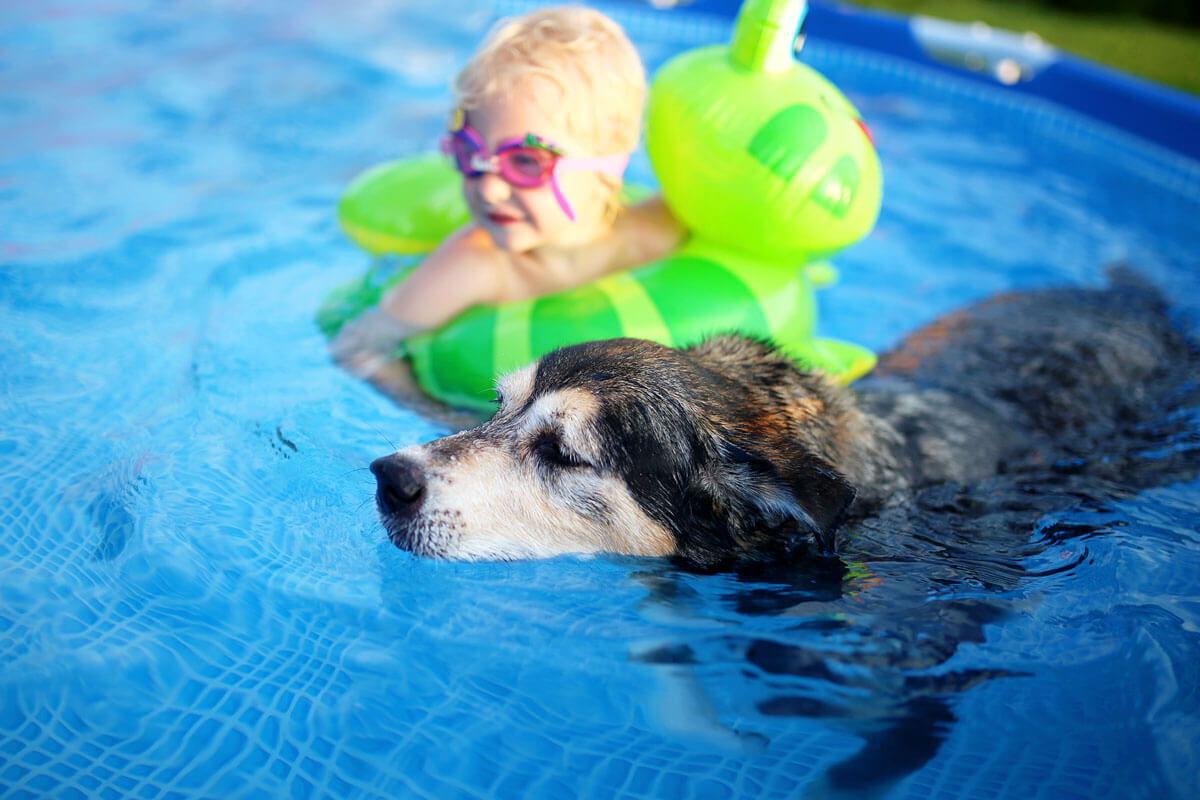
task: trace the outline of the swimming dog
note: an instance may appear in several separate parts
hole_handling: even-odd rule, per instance
[[[677,350],[634,338],[597,341],[562,348],[499,380],[496,414],[479,427],[374,460],[379,513],[392,543],[415,554],[456,559],[515,559],[592,552],[671,557],[700,569],[836,552],[836,532],[843,522],[872,513],[919,487],[943,483],[962,484],[1063,459],[1088,458],[1105,439],[1160,412],[1154,404],[1193,362],[1193,346],[1170,325],[1162,298],[1131,275],[1118,273],[1108,289],[1064,288],[1015,293],[992,298],[926,325],[883,356],[872,374],[848,388],[819,372],[804,370],[771,344],[732,333]]]

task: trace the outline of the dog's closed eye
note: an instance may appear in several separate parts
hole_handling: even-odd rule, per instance
[[[565,446],[557,432],[553,431],[544,431],[536,436],[532,443],[531,452],[536,459],[543,464],[553,468],[570,469],[586,468],[592,466],[589,462]]]

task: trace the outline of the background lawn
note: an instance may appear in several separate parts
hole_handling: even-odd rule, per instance
[[[856,5],[907,14],[921,14],[959,22],[983,21],[992,26],[1018,32],[1033,31],[1049,44],[1075,54],[1200,96],[1200,29],[1177,23],[1155,21],[1134,15],[1110,12],[1081,12],[1050,8],[1025,0],[855,0]]]

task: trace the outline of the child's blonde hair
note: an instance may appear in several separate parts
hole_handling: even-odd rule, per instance
[[[599,11],[580,7],[560,7],[531,12],[519,17],[499,21],[455,80],[454,93],[459,107],[468,110],[499,94],[523,90],[522,83],[533,76],[543,77],[559,88],[561,96],[555,107],[566,111],[565,125],[572,136],[590,144],[596,150],[588,155],[632,152],[637,144],[646,89],[645,72],[637,52],[619,25]]]

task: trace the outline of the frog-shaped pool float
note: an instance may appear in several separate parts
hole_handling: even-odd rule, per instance
[[[793,0],[747,0],[739,14],[731,44],[687,51],[664,65],[654,78],[648,96],[646,146],[667,205],[692,233],[687,242],[665,259],[553,295],[494,306],[473,307],[440,328],[402,342],[396,357],[407,357],[423,390],[449,404],[485,412],[490,410],[494,378],[556,348],[583,341],[624,336],[650,339],[671,346],[686,346],[714,333],[732,331],[772,339],[799,364],[853,380],[874,366],[874,354],[854,344],[816,337],[814,287],[831,281],[834,271],[821,259],[865,236],[874,225],[882,198],[879,161],[855,109],[830,82],[794,58],[793,48],[807,4]],[[370,253],[423,254],[470,219],[461,192],[461,176],[439,157],[422,157],[383,164],[354,180],[339,205],[339,218],[348,235]],[[329,337],[404,277],[403,270],[383,279],[374,267],[365,276],[332,291],[318,313],[318,324]],[[631,199],[646,191],[627,186]]]

